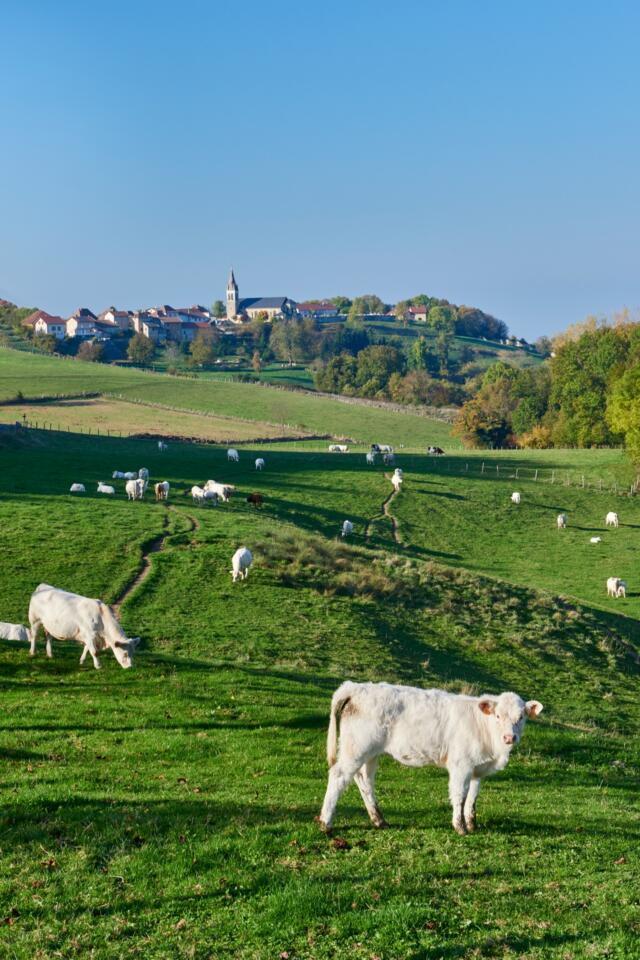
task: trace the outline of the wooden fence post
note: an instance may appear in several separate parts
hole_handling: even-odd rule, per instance
[[[537,481],[538,477],[538,469],[536,469],[535,472],[534,481]]]

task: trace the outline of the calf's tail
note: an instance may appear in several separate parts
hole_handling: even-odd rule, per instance
[[[341,713],[352,695],[355,686],[352,682],[346,681],[336,690],[332,697],[329,724],[327,736],[327,760],[329,767],[333,766],[336,762],[337,756],[338,732],[338,720]]]

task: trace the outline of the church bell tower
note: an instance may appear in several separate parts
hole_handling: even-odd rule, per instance
[[[235,319],[237,315],[238,305],[238,286],[234,278],[233,269],[231,270],[227,286],[226,296],[227,318],[229,320]]]

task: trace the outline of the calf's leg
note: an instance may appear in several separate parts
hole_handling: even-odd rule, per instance
[[[379,828],[385,828],[387,824],[378,805],[375,795],[375,781],[379,759],[378,757],[374,757],[363,764],[355,774],[354,778],[360,792],[369,816],[373,824]]]
[[[467,832],[467,829],[464,816],[464,809],[469,789],[471,778],[471,772],[463,766],[453,765],[449,767],[449,794],[453,812],[452,820],[452,824],[457,833],[464,836]]]
[[[35,656],[36,652],[36,641],[39,630],[42,622],[37,619],[32,620],[30,623],[30,629],[29,633],[30,645],[30,656]]]
[[[340,757],[334,765],[329,769],[328,784],[320,815],[320,822],[325,831],[330,832],[338,800],[344,791],[352,781],[363,764],[365,757],[359,756],[354,759],[346,757]]]
[[[472,778],[470,783],[468,792],[464,807],[464,818],[466,826],[468,832],[473,832],[476,828],[476,803],[482,781],[478,778]]]
[[[48,658],[53,658],[52,647],[52,638],[50,634],[45,631],[46,641],[46,654]]]

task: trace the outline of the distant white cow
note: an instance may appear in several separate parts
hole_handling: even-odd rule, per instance
[[[562,513],[557,516],[557,529],[563,529],[567,527],[568,518],[566,514]]]
[[[164,452],[168,449],[168,445],[163,441],[159,440],[157,445],[158,447],[158,451],[160,452]]]
[[[167,481],[157,482],[154,486],[155,496],[156,501],[168,500],[168,497],[170,489],[170,483]]]
[[[139,469],[138,474],[138,478],[144,480],[148,480],[149,478],[149,470],[144,467]]]
[[[395,472],[391,478],[391,482],[394,488],[395,493],[398,494],[401,489],[403,481],[403,477]]]
[[[375,463],[375,453],[371,452],[367,452],[366,455],[366,461],[367,465],[374,465]]]
[[[215,492],[224,503],[228,502],[232,494],[236,490],[235,485],[228,484],[224,484],[208,479],[204,485],[204,489]]]
[[[124,473],[124,477],[127,481],[132,480],[134,480],[138,478],[138,476],[137,472],[133,471],[129,471]]]
[[[249,570],[253,559],[252,554],[247,547],[240,547],[234,554],[232,558],[232,569],[231,571],[233,582],[235,582],[239,579],[247,579]]]
[[[511,502],[517,505],[519,505],[521,501],[521,496],[519,492],[513,492],[511,495]]]
[[[348,452],[348,445],[344,444],[331,444],[328,448],[329,452],[346,453]]]
[[[231,448],[227,450],[227,457],[228,461],[235,462],[239,462],[239,452],[235,449]]]
[[[607,596],[616,598],[626,597],[626,581],[616,577],[609,577],[607,580]]]
[[[147,487],[147,482],[143,479],[136,479],[134,480],[128,480],[125,485],[125,490],[127,494],[127,498],[130,500],[142,500]]]
[[[606,526],[612,526],[618,529],[619,525],[619,520],[617,512],[609,511],[606,516],[605,521]]]
[[[0,639],[19,641],[22,642],[30,642],[29,632],[26,626],[19,624],[13,624],[4,622],[0,622]]]
[[[204,501],[214,506],[217,506],[219,497],[218,493],[210,489],[204,489]]]
[[[353,523],[348,520],[344,520],[342,527],[341,534],[343,538],[348,536],[353,533]]]
[[[617,594],[616,593],[617,598],[626,598],[626,585],[627,587],[626,581],[620,580],[618,585]]]
[[[387,453],[383,453],[383,461],[385,465],[389,466],[395,464],[395,456],[393,452],[389,452]]]
[[[111,485],[106,484],[100,481],[97,487],[97,492],[102,494],[113,495],[115,494],[115,488]]]
[[[192,499],[194,503],[204,504],[206,502],[205,493],[205,489],[197,485],[193,485],[190,492]]]
[[[590,543],[593,544],[599,544],[602,540],[603,539],[599,536],[595,536],[590,538]]]
[[[383,454],[391,454],[395,451],[392,445],[386,444],[378,444],[374,446],[378,447],[376,451]]]
[[[30,655],[35,656],[37,635],[41,626],[45,631],[47,657],[52,657],[51,639],[66,640],[75,640],[85,645],[80,660],[81,665],[90,652],[96,669],[101,668],[97,654],[108,647],[124,669],[133,666],[133,652],[139,642],[139,638],[127,638],[110,607],[102,601],[81,596],[41,583],[32,594],[29,607],[30,635]]]
[[[78,483],[73,483],[70,488],[70,493],[86,493],[84,484]]]
[[[262,471],[265,466],[265,460],[262,458],[257,458],[255,461],[255,469],[259,471]]]
[[[385,683],[356,683],[347,681],[338,688],[332,698],[327,741],[327,757],[330,770],[320,821],[325,830],[330,831],[338,799],[354,778],[370,818],[376,827],[386,826],[375,796],[375,779],[379,756],[388,754],[402,764],[416,767],[430,764],[447,768],[454,829],[461,835],[476,829],[476,802],[482,779],[507,766],[513,746],[519,742],[527,717],[538,716],[544,707],[536,700],[525,702],[513,692],[475,697],[455,694],[436,689],[422,689]],[[338,752],[338,721],[340,725],[340,740]]]
[[[112,479],[125,479],[126,476],[124,472],[115,470],[112,475]]]

